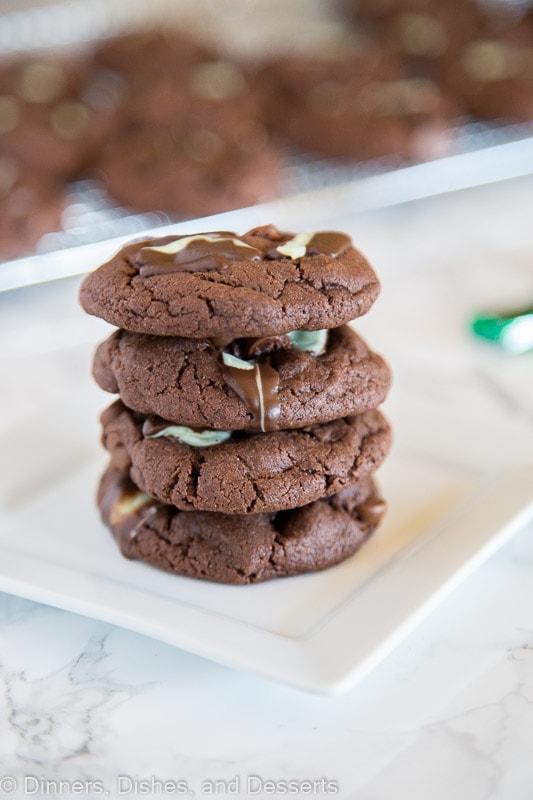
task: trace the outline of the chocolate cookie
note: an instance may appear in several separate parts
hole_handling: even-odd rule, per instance
[[[345,0],[344,7],[360,23],[398,52],[405,61],[405,68],[410,74],[433,79],[445,94],[453,97],[458,109],[481,118],[504,118],[516,120],[533,119],[533,15],[530,5],[517,3],[479,3],[472,0],[454,0],[444,3],[434,0],[360,0]]]
[[[403,60],[391,58],[389,69],[362,70],[351,62],[297,57],[289,57],[270,64],[268,71],[273,88],[270,117],[273,128],[299,147],[330,157],[358,160],[394,155],[406,159],[419,159],[442,155],[448,140],[447,131],[458,114],[458,107],[429,74],[412,74]]]
[[[110,76],[94,70],[89,58],[69,59],[20,59],[4,62],[0,67],[0,132],[2,136],[2,153],[17,159],[37,175],[51,175],[58,179],[71,179],[79,174],[115,123],[115,113],[119,103],[120,87],[114,84]]]
[[[260,422],[246,393],[238,394],[226,380],[222,349],[211,341],[137,334],[119,330],[100,345],[94,359],[93,374],[98,384],[107,391],[119,394],[125,405],[141,413],[157,415],[168,421],[189,427],[225,430],[258,429]],[[361,338],[347,326],[324,333],[327,337],[321,353],[299,349],[300,345],[287,335],[225,344],[224,352],[238,351],[239,356],[252,360],[258,369],[241,369],[241,379],[256,384],[257,370],[261,379],[261,365],[268,365],[274,370],[275,390],[270,397],[270,413],[264,414],[272,429],[297,428],[359,413],[369,408],[375,408],[385,399],[390,383],[390,373],[384,361],[369,350]],[[238,367],[232,377],[239,380]]]
[[[99,65],[123,75],[129,83],[133,83],[136,89],[152,82],[162,76],[176,74],[191,64],[213,57],[212,49],[186,33],[176,29],[151,29],[121,35],[104,40],[96,49],[94,55],[95,62]]]
[[[256,86],[255,73],[232,60],[211,55],[211,57],[190,62],[147,81],[143,86],[137,86],[122,106],[122,119],[129,123],[148,124],[160,126],[174,125],[178,119],[188,116],[197,128],[206,127],[216,132],[220,127],[234,130],[234,140],[245,142],[250,138],[250,132],[259,127],[263,116],[262,106],[263,92]],[[261,144],[266,145],[266,131],[262,127]]]
[[[488,119],[500,118],[515,121],[528,121],[533,119],[533,9],[518,20],[509,11],[507,17],[501,16],[483,31],[477,31],[463,47],[454,60],[447,63],[444,80],[462,99],[471,114]]]
[[[197,111],[188,111],[177,117],[172,124],[161,126],[146,125],[121,128],[108,142],[96,164],[110,194],[123,205],[146,211],[161,210],[182,218],[204,216],[254,204],[272,196],[279,186],[282,157],[280,149],[269,142],[267,131],[252,119],[234,119],[234,115],[229,115],[224,119],[203,121]]]
[[[374,531],[385,511],[385,505],[371,480],[366,479],[328,499],[318,500],[301,508],[273,514],[255,514],[251,517],[202,512],[184,512],[156,501],[139,490],[130,480],[127,473],[112,467],[102,477],[98,493],[98,502],[104,523],[109,527],[125,557],[140,560],[167,571],[196,578],[231,584],[247,584],[324,569],[342,561],[354,553]]]
[[[335,493],[374,472],[386,455],[390,442],[390,427],[379,411],[370,410],[358,415],[296,430],[279,431],[266,434],[245,434],[221,432],[220,443],[209,446],[192,446],[183,443],[165,421],[131,412],[118,400],[102,414],[103,444],[110,453],[114,465],[121,469],[129,468],[132,479],[141,488],[162,501],[184,510],[194,509],[235,514],[267,512],[297,507]],[[178,436],[189,435],[190,429],[178,430]]]
[[[54,181],[41,179],[22,169],[20,163],[10,157],[0,157],[0,259],[10,259],[32,254],[37,243],[45,234],[59,229],[61,225],[61,216],[65,206],[65,198],[62,190]]]
[[[478,3],[474,0],[447,0],[446,4],[438,0],[356,0],[342,0],[341,4],[345,11],[361,26],[379,37],[408,58],[433,62],[443,57],[453,57],[464,41],[471,37],[473,32],[483,27],[490,13],[490,4]]]
[[[302,329],[314,330],[337,327],[367,312],[379,293],[379,283],[369,264],[345,234],[331,233],[299,234],[281,233],[273,226],[263,226],[252,230],[242,236],[226,232],[161,238],[127,245],[110,261],[86,277],[81,287],[80,300],[85,310],[117,326],[134,332],[197,338],[224,337],[228,340],[244,337],[260,337]]]

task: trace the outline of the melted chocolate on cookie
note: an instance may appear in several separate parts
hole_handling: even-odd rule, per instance
[[[279,430],[280,402],[278,395],[280,377],[278,372],[269,362],[269,357],[277,351],[291,349],[312,352],[317,356],[325,351],[328,335],[328,330],[306,332],[295,331],[286,335],[237,340],[229,344],[233,345],[233,353],[222,353],[222,372],[225,381],[246,404],[253,417],[252,421],[253,429],[260,428],[263,432]],[[247,358],[268,358],[266,362],[250,362],[242,359],[243,354]],[[294,339],[293,334],[303,334],[300,341],[297,335]],[[319,338],[320,344],[315,349]]]
[[[253,416],[252,429],[259,429],[264,432],[277,430],[280,408],[278,395],[279,379],[279,374],[273,367],[266,363],[260,363],[250,364],[245,367],[233,366],[239,362],[247,363],[232,357],[230,364],[227,358],[223,360],[222,371],[224,380],[246,404]]]
[[[181,271],[188,272],[201,272],[222,269],[230,265],[231,261],[259,261],[265,258],[272,260],[285,256],[294,260],[307,256],[321,254],[336,257],[346,251],[351,245],[350,237],[342,233],[327,231],[312,233],[301,233],[274,248],[269,248],[265,252],[247,243],[235,233],[226,231],[220,231],[200,234],[193,236],[171,237],[156,246],[141,248],[135,260],[141,277],[148,277]]]
[[[322,231],[314,234],[309,242],[307,246],[307,255],[325,254],[336,258],[353,245],[350,237],[343,233],[330,231]]]
[[[268,252],[267,256],[274,259],[281,256],[285,256],[295,260],[308,256],[322,254],[336,258],[352,246],[351,238],[344,233],[332,231],[322,231],[314,233],[300,233]]]
[[[125,474],[110,484],[101,499],[100,506],[102,516],[106,524],[113,525],[122,546],[126,546],[127,542],[134,537],[146,519],[154,516],[157,512],[154,498],[138,489],[131,481],[129,476]]]
[[[361,520],[366,523],[372,525],[377,525],[383,516],[387,508],[386,502],[380,498],[368,498],[357,507],[358,514]]]
[[[136,260],[141,278],[177,272],[203,272],[226,268],[232,261],[259,260],[263,259],[261,251],[245,242],[232,232],[213,232],[192,236],[168,237],[168,241],[154,247],[143,247],[140,251]]]

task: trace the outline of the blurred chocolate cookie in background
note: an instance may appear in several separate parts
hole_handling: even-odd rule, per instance
[[[486,19],[484,26],[474,32],[463,44],[455,59],[447,64],[442,80],[465,105],[471,114],[484,119],[502,119],[506,121],[528,121],[533,119],[533,7],[520,15],[519,9],[504,8]]]
[[[0,259],[9,259],[31,254],[40,238],[48,233],[59,229],[61,225],[61,215],[65,206],[64,192],[60,186],[48,181],[44,181],[25,171],[15,159],[5,156],[0,156]]]
[[[253,121],[234,124],[231,116],[225,121],[219,119],[216,125],[204,125],[192,114],[184,114],[176,118],[175,123],[164,126],[147,125],[122,129],[107,143],[97,164],[101,176],[111,196],[121,204],[141,210],[165,210],[174,215],[184,218],[203,216],[250,205],[273,195],[279,186],[282,157],[277,147],[269,142],[267,131]]]
[[[0,114],[1,154],[13,156],[34,173],[56,180],[72,180],[89,164],[113,125],[120,100],[120,85],[112,83],[112,76],[96,71],[90,58],[63,57],[65,58],[21,59],[0,63]]]
[[[448,131],[461,111],[456,102],[431,78],[410,75],[403,60],[388,44],[363,39],[359,53],[342,56],[284,58],[270,63],[263,71],[263,80],[269,83],[270,95],[266,90],[268,114],[271,126],[300,148],[335,158],[362,160],[394,155],[404,159],[423,159],[441,155],[445,147]]]

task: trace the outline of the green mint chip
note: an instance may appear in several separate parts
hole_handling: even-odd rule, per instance
[[[224,352],[222,354],[223,363],[227,366],[239,369],[246,370],[254,370],[254,364],[241,359],[234,356],[228,353]]]
[[[146,438],[171,437],[178,438],[181,442],[194,447],[206,447],[216,445],[228,440],[231,436],[231,431],[223,431],[209,430],[197,431],[185,426],[171,425],[158,432],[147,436]]]
[[[316,355],[323,353],[327,344],[328,332],[327,328],[322,330],[312,331],[296,330],[289,333],[288,335],[295,349],[304,352],[310,352]]]

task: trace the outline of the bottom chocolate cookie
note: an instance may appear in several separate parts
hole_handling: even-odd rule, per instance
[[[125,557],[144,561],[163,570],[201,579],[230,584],[248,584],[325,569],[342,561],[354,553],[373,532],[384,514],[386,507],[372,480],[368,478],[338,494],[289,511],[241,516],[199,511],[182,511],[156,500],[136,487],[126,472],[111,466],[102,477],[98,492],[98,503],[104,523],[109,527]]]

